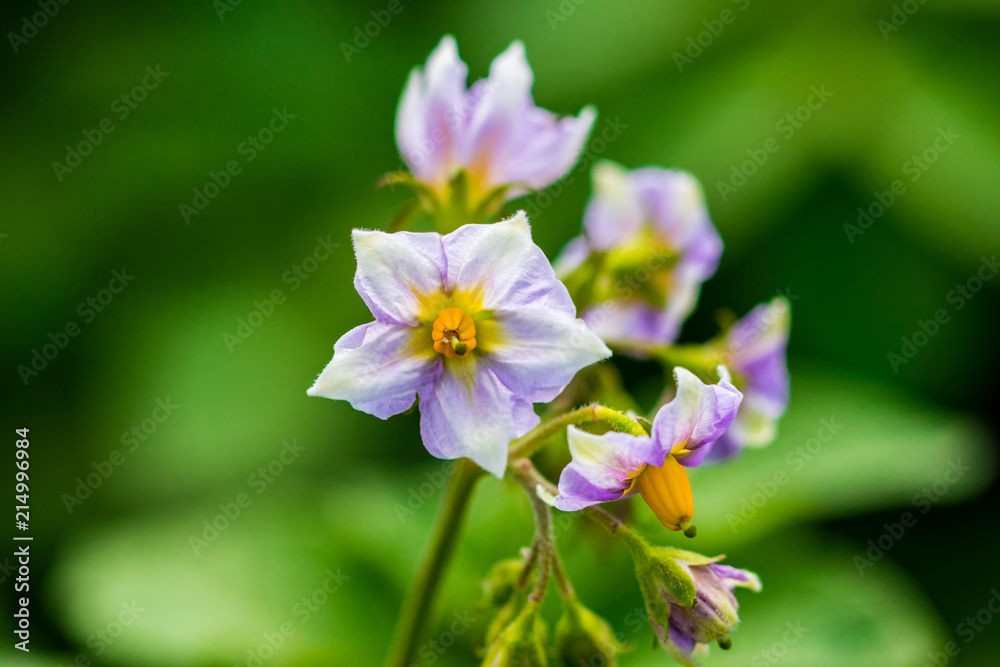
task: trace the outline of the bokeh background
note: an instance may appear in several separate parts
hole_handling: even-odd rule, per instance
[[[793,300],[792,403],[773,446],[693,476],[700,534],[692,546],[761,573],[765,592],[741,595],[743,621],[729,653],[714,650],[707,665],[921,666],[956,641],[955,666],[996,665],[1000,622],[987,607],[998,591],[995,470],[1000,279],[989,281],[960,308],[947,296],[1000,250],[1000,6],[985,0],[791,2],[550,0],[443,4],[409,1],[348,60],[343,50],[388,4],[203,0],[156,4],[68,3],[33,34],[22,21],[42,10],[34,1],[3,4],[2,32],[34,35],[3,47],[0,260],[2,278],[4,479],[13,479],[13,428],[31,428],[31,656],[15,652],[7,632],[0,662],[11,665],[365,665],[379,663],[403,592],[442,495],[443,466],[420,446],[416,414],[383,421],[304,394],[341,334],[369,317],[352,284],[351,227],[384,227],[408,195],[376,189],[378,175],[399,168],[391,127],[402,82],[445,33],[454,34],[475,79],[513,38],[525,41],[540,105],[564,114],[591,103],[620,131],[591,152],[631,167],[652,163],[689,169],[701,179],[727,251],[683,337],[693,342],[713,335],[719,307],[741,313],[781,291]],[[515,487],[492,479],[481,483],[418,664],[471,665],[488,616],[476,605],[483,573],[530,541],[530,512]],[[654,651],[627,553],[582,520],[562,516],[561,546],[581,597],[635,644],[623,665],[669,664]],[[514,203],[530,210],[536,240],[551,257],[577,230],[590,183],[584,167],[549,192]],[[232,159],[242,170],[187,223],[179,209]],[[69,173],[56,174],[52,164],[108,118],[115,128]],[[18,370],[72,321],[80,330],[26,385]],[[844,231],[898,178],[907,189],[859,236]],[[772,136],[781,148],[725,197],[718,187]],[[949,318],[904,365],[888,361],[941,308]],[[242,144],[285,108],[294,118],[251,160]],[[790,134],[779,123],[806,102],[815,86],[833,94]],[[167,73],[124,118],[120,96],[141,85],[149,67]],[[122,269],[135,278],[97,312],[88,305]],[[839,424],[836,434],[806,458],[795,452],[816,437],[824,419]],[[633,362],[622,368],[641,396],[657,370]],[[81,503],[66,501],[82,481],[119,461]],[[658,542],[677,543],[637,505],[633,518]],[[7,624],[13,575],[6,547],[0,559]],[[220,533],[205,532],[205,521],[225,525],[241,493],[249,501]],[[445,633],[455,612],[475,621],[455,638]],[[265,317],[251,316],[276,289],[284,299]],[[948,129],[959,136],[934,156],[934,140]],[[323,243],[336,246],[325,261],[304,262]],[[934,162],[915,172],[907,162],[929,150]],[[901,534],[893,526],[909,511],[916,521]]]

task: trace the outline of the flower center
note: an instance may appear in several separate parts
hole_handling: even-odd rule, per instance
[[[454,307],[450,307],[442,309],[433,324],[432,332],[433,346],[434,350],[448,358],[465,358],[476,346],[476,330],[474,320],[460,308]]]

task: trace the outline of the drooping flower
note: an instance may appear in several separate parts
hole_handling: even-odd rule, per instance
[[[598,503],[616,500],[639,493],[663,524],[671,530],[685,530],[692,518],[694,510],[692,491],[685,468],[698,465],[704,458],[708,446],[715,442],[729,427],[736,415],[743,395],[731,384],[728,371],[722,365],[717,369],[721,380],[716,384],[705,384],[687,369],[676,367],[674,371],[677,388],[675,397],[656,413],[649,436],[636,436],[614,431],[596,435],[571,426],[567,433],[572,460],[562,472],[553,504],[562,511],[574,511]]]
[[[575,117],[560,117],[535,105],[532,96],[533,73],[527,61],[523,43],[515,41],[492,62],[488,77],[467,88],[468,66],[460,59],[455,38],[446,35],[431,54],[424,69],[415,68],[408,79],[396,114],[395,133],[399,152],[430,203],[438,212],[471,215],[483,206],[493,207],[530,189],[543,189],[565,175],[577,160],[597,114],[587,106]]]
[[[699,182],[688,173],[649,166],[631,171],[611,162],[601,162],[593,170],[594,191],[584,215],[584,234],[570,242],[555,264],[558,274],[566,281],[582,309],[587,304],[582,316],[605,341],[626,351],[640,351],[644,346],[669,344],[677,338],[682,324],[696,305],[702,283],[715,273],[722,251],[722,241],[710,219]]]
[[[451,234],[363,231],[352,232],[358,265],[354,285],[375,319],[344,334],[334,347],[334,356],[307,393],[348,402],[357,409],[384,419],[409,409],[419,395],[421,437],[430,454],[448,459],[466,456],[499,477],[505,472],[508,443],[540,423],[531,403],[553,401],[579,369],[610,356],[610,350],[575,315],[575,306],[540,248],[533,243],[524,211],[505,221],[489,225],[465,225]]]
[[[776,297],[771,302],[757,306],[728,330],[720,342],[721,358],[733,372],[734,381],[744,394],[744,400],[731,427],[712,447],[707,456],[707,461],[720,461],[736,455],[746,446],[755,447],[765,446],[773,441],[777,432],[777,420],[784,414],[789,398],[790,384],[786,356],[790,325],[790,304],[782,297]]]
[[[662,646],[675,660],[689,667],[694,667],[692,656],[696,650],[705,651],[709,643],[718,642],[724,649],[732,645],[728,637],[738,623],[738,604],[733,591],[738,587],[745,587],[755,591],[761,591],[760,579],[751,572],[720,564],[723,556],[711,558],[695,553],[676,549],[650,546],[639,539],[634,539],[629,544],[634,559],[637,576],[653,629]]]

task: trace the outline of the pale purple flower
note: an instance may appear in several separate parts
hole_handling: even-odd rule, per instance
[[[593,171],[594,191],[584,215],[584,235],[570,242],[555,264],[561,277],[569,276],[591,254],[603,254],[605,268],[611,279],[598,286],[582,316],[604,340],[627,351],[631,342],[638,348],[650,345],[665,345],[675,341],[685,320],[695,307],[702,283],[715,273],[722,251],[722,241],[709,217],[701,187],[695,178],[686,172],[650,166],[629,171],[614,163],[602,162]]]
[[[674,581],[656,581],[660,568],[651,567],[648,574],[637,569],[637,574],[647,580],[640,581],[654,631],[664,648],[681,664],[694,666],[692,656],[696,649],[718,641],[725,642],[738,623],[738,605],[734,592],[737,587],[744,587],[759,592],[762,588],[757,574],[718,563],[723,557],[709,558],[692,552],[662,548],[648,550],[650,564],[670,560],[668,571],[678,567],[681,571],[676,573],[687,577],[693,585],[694,595],[690,597],[690,586],[677,587]],[[674,597],[682,590],[686,599]]]
[[[384,419],[408,409],[419,395],[422,440],[431,455],[450,460],[464,455],[499,477],[505,472],[508,442],[523,435],[540,422],[531,404],[554,400],[579,369],[610,356],[607,346],[576,317],[574,304],[540,248],[533,243],[524,211],[505,221],[490,225],[466,225],[449,234],[369,231],[356,230],[352,233],[358,265],[354,283],[376,320],[347,332],[335,345],[333,358],[307,393],[347,401],[357,409]]]
[[[596,116],[592,107],[585,107],[577,117],[560,117],[535,105],[532,96],[533,73],[527,61],[523,43],[515,41],[492,62],[488,77],[467,88],[468,66],[460,59],[455,38],[446,35],[430,56],[424,69],[414,68],[407,82],[396,115],[395,134],[400,153],[416,179],[440,194],[459,170],[466,170],[473,202],[499,187],[510,186],[505,199],[532,189],[545,188],[566,174],[577,160]]]
[[[677,389],[676,396],[659,410],[654,418],[650,436],[636,436],[614,431],[596,435],[571,426],[567,432],[572,461],[562,471],[553,504],[562,511],[574,511],[598,503],[616,500],[639,493],[665,526],[674,530],[682,529],[693,516],[693,502],[690,485],[684,468],[699,465],[711,445],[723,435],[737,414],[743,395],[731,384],[728,371],[722,365],[717,369],[721,380],[716,384],[705,384],[691,372],[681,367],[674,368]]]
[[[790,325],[790,305],[783,297],[777,297],[769,303],[759,305],[730,328],[722,340],[723,358],[734,374],[736,382],[744,394],[744,400],[731,428],[708,452],[707,460],[711,462],[724,460],[736,455],[746,446],[757,447],[769,444],[776,437],[778,420],[785,412],[789,398],[790,383],[786,356]]]

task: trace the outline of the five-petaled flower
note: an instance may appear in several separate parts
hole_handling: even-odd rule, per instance
[[[571,426],[567,438],[573,459],[562,472],[553,504],[561,511],[574,511],[598,503],[612,501],[639,493],[663,524],[672,530],[684,530],[693,516],[694,507],[691,488],[685,468],[698,465],[704,458],[709,446],[720,438],[734,420],[743,395],[732,385],[728,371],[721,365],[717,370],[721,380],[716,384],[705,384],[692,373],[681,367],[675,368],[676,396],[656,413],[649,436],[635,436],[615,431],[596,435]]]
[[[699,182],[689,173],[649,166],[630,171],[605,160],[593,169],[594,191],[584,215],[584,234],[571,241],[556,262],[557,273],[568,282],[583,311],[582,317],[607,343],[635,353],[650,345],[665,345],[677,339],[681,326],[696,305],[702,283],[715,273],[722,251],[722,241],[710,219]]]
[[[415,68],[408,79],[396,114],[395,133],[399,150],[422,194],[428,199],[432,210],[456,208],[451,217],[489,212],[505,200],[533,189],[543,189],[565,175],[577,160],[597,114],[587,106],[575,117],[560,117],[535,105],[531,92],[533,73],[527,61],[523,44],[516,40],[492,62],[488,77],[467,88],[468,67],[460,58],[454,37],[446,36],[431,54],[424,69]]]
[[[352,329],[336,342],[333,358],[307,393],[351,402],[352,407],[384,419],[409,409],[419,395],[420,429],[424,445],[433,456],[448,459],[466,456],[499,477],[506,468],[508,443],[540,423],[532,403],[553,401],[580,369],[611,355],[605,344],[576,316],[574,304],[540,248],[532,240],[526,216],[521,211],[508,220],[490,225],[466,225],[449,234],[369,231],[354,230],[353,239],[358,264],[354,285],[376,320]]]
[[[790,304],[782,297],[776,297],[769,303],[758,305],[728,330],[721,341],[721,358],[732,371],[735,383],[745,396],[731,428],[713,445],[707,456],[709,462],[727,459],[739,453],[745,446],[758,447],[771,443],[776,436],[777,421],[784,413],[788,403],[790,387],[786,356],[790,325]]]

